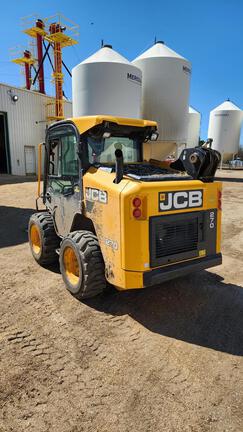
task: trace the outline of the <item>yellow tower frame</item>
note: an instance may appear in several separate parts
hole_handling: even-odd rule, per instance
[[[48,18],[49,26],[49,33],[45,35],[45,39],[50,43],[53,48],[54,60],[54,71],[52,75],[54,79],[56,100],[55,101],[55,115],[48,115],[48,120],[60,120],[64,119],[63,86],[63,81],[64,75],[62,71],[62,49],[65,47],[72,46],[78,43],[77,39],[74,38],[78,36],[78,26],[60,14],[56,14],[58,15]]]

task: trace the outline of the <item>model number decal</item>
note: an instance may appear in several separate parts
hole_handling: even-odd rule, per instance
[[[183,191],[161,192],[159,194],[159,212],[166,211],[177,209],[177,210],[189,208],[197,208],[203,206],[203,190],[198,190]]]
[[[210,229],[214,229],[215,227],[215,214],[212,210],[209,215],[209,221],[210,219],[209,225]]]
[[[85,188],[85,196],[86,200],[94,202],[99,202],[105,204],[107,204],[108,200],[108,195],[106,191],[101,190],[93,188],[87,187],[89,188]]]

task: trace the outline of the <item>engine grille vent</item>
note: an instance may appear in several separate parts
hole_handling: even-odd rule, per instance
[[[195,212],[189,214],[153,217],[150,220],[150,250],[151,266],[153,267],[172,262],[174,262],[194,257],[198,255],[198,248],[199,240],[202,240],[203,232],[202,214],[199,212]]]
[[[183,252],[197,249],[198,235],[198,227],[197,220],[195,219],[187,224],[179,223],[175,222],[170,224],[162,224],[157,227],[156,238],[156,258]]]

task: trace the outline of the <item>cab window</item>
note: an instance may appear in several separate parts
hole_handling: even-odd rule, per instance
[[[70,126],[63,128],[57,128],[57,130],[50,131],[49,140],[50,151],[49,168],[49,185],[53,190],[55,192],[60,193],[64,193],[67,187],[73,185],[79,179],[79,161],[77,151],[77,138],[74,129]]]
[[[88,158],[90,164],[100,163],[105,164],[114,164],[115,160],[115,150],[118,149],[122,150],[123,153],[124,163],[135,163],[141,161],[141,146],[137,139],[126,137],[119,137],[114,136],[107,138],[101,138],[97,139],[93,137],[87,137],[88,151]]]
[[[72,135],[65,135],[61,137],[61,151],[62,155],[61,160],[61,175],[66,176],[78,176],[78,170],[79,168],[77,150],[77,139],[75,134],[70,134]]]

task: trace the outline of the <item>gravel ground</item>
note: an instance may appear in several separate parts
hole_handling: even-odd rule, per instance
[[[76,300],[65,290],[58,268],[46,269],[39,267],[32,258],[27,241],[27,224],[30,214],[34,211],[36,184],[34,180],[1,175],[0,184],[0,373],[0,432],[24,432],[28,431],[43,432],[150,432],[243,431],[243,210],[243,172],[222,171],[218,175],[224,177],[223,208],[223,265],[209,271],[200,272],[150,289],[133,292],[119,293],[113,290],[110,294],[82,303]]]

